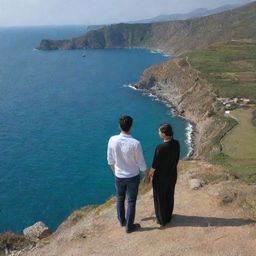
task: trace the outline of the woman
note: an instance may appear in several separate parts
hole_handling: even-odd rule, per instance
[[[173,133],[172,128],[170,124],[161,124],[159,130],[159,136],[165,141],[156,147],[152,165],[152,167],[150,170],[150,176],[153,177],[153,192],[155,211],[157,222],[162,226],[164,226],[171,221],[174,203],[174,194],[175,186],[177,178],[177,165],[179,160],[180,150],[180,146],[178,141],[173,139]]]

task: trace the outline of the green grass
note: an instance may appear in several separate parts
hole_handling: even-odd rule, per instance
[[[201,72],[201,76],[210,82],[214,87],[219,97],[247,97],[255,101],[256,95],[256,41],[233,41],[226,44],[218,44],[211,46],[207,49],[193,52],[187,55],[190,64]]]
[[[234,129],[224,137],[222,141],[223,149],[221,153],[215,155],[213,159],[214,161],[223,165],[235,174],[235,175],[249,183],[256,183],[256,127],[253,126],[252,119],[255,109],[237,109],[231,112],[231,116],[237,120],[238,124]]]
[[[212,139],[211,143],[212,145],[210,146],[216,146],[221,147],[220,142],[225,135],[226,135],[228,131],[232,129],[238,124],[236,120],[227,116],[225,116],[221,114],[217,114],[215,117],[215,121],[216,125],[217,126],[221,124],[223,125],[223,127],[219,133]]]
[[[252,113],[252,122],[253,126],[255,126],[256,128],[256,108]]]

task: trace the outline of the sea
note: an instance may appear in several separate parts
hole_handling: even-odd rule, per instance
[[[172,115],[171,107],[151,96],[145,91],[132,89],[130,85],[137,81],[147,67],[171,58],[162,54],[141,49],[67,50],[45,51],[36,50],[42,38],[61,39],[76,37],[86,32],[86,26],[74,26],[52,27],[18,27],[0,28],[0,232],[11,231],[22,234],[23,229],[41,220],[53,231],[74,211],[86,206],[101,204],[115,193],[113,176],[106,160],[106,150],[109,137],[119,133],[118,118],[122,115],[131,115],[134,119],[132,135],[141,142],[148,167],[150,167],[155,147],[161,140],[158,135],[159,124],[166,122],[173,124],[175,136],[181,143],[181,158],[185,157],[190,149],[190,125],[186,121]]]

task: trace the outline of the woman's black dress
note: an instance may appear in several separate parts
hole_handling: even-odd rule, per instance
[[[175,186],[177,178],[177,165],[179,160],[180,150],[180,146],[178,141],[173,139],[173,140],[159,144],[156,148],[152,165],[152,168],[156,169],[154,173],[153,180],[153,192],[154,202],[156,217],[160,225],[164,225],[170,222],[172,215],[174,203],[174,194]]]

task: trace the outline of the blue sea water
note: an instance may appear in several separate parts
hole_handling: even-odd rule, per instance
[[[40,51],[33,49],[38,46],[42,38],[62,39],[78,36],[87,29],[81,26],[63,27],[13,28],[0,28],[0,232],[11,230],[20,234],[24,228],[33,224],[38,221],[44,221],[53,231],[73,211],[87,205],[102,203],[114,193],[113,177],[106,161],[106,148],[109,137],[119,132],[117,123],[119,115],[128,114],[134,117],[133,136],[141,141],[148,166],[150,165],[155,145],[161,142],[157,132],[159,124],[163,122],[169,122],[173,124],[175,137],[181,141],[182,158],[187,154],[188,149],[185,132],[187,125],[185,121],[172,116],[170,110],[167,106],[151,97],[145,96],[143,92],[130,89],[127,85],[138,80],[144,69],[156,63],[162,62],[168,58],[160,54],[153,54],[146,50],[116,49],[98,50]]]

